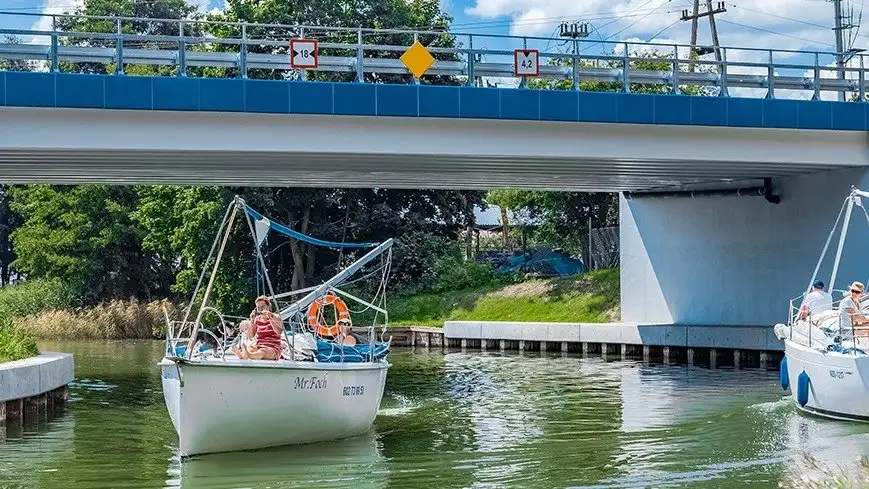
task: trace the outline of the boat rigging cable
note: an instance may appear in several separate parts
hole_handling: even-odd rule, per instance
[[[196,320],[192,324],[191,334],[186,353],[192,355],[192,349],[213,283],[238,210],[243,210],[255,244],[257,269],[257,279],[262,278],[268,290],[269,296],[275,307],[280,313],[282,320],[287,320],[307,306],[317,298],[344,281],[377,256],[387,252],[386,257],[381,256],[382,265],[371,274],[382,271],[381,282],[378,288],[373,302],[379,299],[385,303],[385,281],[390,269],[392,239],[382,243],[352,243],[328,241],[309,236],[270,219],[247,205],[241,197],[236,196],[226,211],[194,291],[193,296],[185,312],[180,331],[184,330],[208,268],[208,264],[217,249],[215,261]],[[277,302],[278,296],[274,290],[261,249],[270,231],[316,246],[341,249],[348,248],[374,248],[361,258],[321,285],[306,290],[311,292],[282,310]],[[282,335],[294,349],[294,341],[288,338],[285,329]],[[361,301],[365,305],[373,307],[372,303]]]

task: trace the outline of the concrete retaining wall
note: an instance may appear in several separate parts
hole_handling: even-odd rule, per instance
[[[783,351],[783,345],[774,335],[772,326],[708,326],[619,323],[594,324],[588,323],[531,323],[497,322],[449,321],[444,324],[444,336],[449,339],[492,340],[614,344],[681,347],[690,348],[715,348],[772,351]]]
[[[0,402],[33,397],[58,389],[71,382],[74,378],[74,363],[72,354],[49,352],[44,352],[35,357],[17,361],[0,364]]]

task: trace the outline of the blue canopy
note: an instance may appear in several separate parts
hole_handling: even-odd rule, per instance
[[[250,207],[246,205],[244,207],[247,213],[257,224],[257,228],[263,223],[267,224],[269,229],[285,236],[299,240],[314,245],[333,248],[368,248],[378,246],[380,243],[342,243],[322,240],[308,236],[267,218]],[[259,235],[256,240],[260,242]]]

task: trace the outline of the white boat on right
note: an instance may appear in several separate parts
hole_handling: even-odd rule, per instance
[[[865,295],[865,288],[861,282],[853,282],[846,290],[834,289],[852,214],[859,208],[869,225],[869,214],[864,207],[862,198],[869,198],[869,193],[852,187],[841,208],[818,261],[806,292],[790,301],[787,324],[778,323],[774,329],[776,336],[783,341],[785,352],[780,368],[780,382],[783,389],[790,389],[793,402],[802,411],[832,419],[869,422],[869,330],[862,331],[855,323],[869,317],[869,298],[861,300]],[[817,278],[834,236],[839,232],[839,238],[829,282],[825,285]],[[858,270],[863,275],[868,270]]]

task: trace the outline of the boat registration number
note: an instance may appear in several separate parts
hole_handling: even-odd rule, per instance
[[[343,396],[356,396],[364,394],[364,386],[345,386],[343,389]]]
[[[835,370],[830,370],[829,373],[832,378],[843,379],[846,374],[846,373],[845,371]],[[847,372],[849,375],[850,373],[851,372]]]

